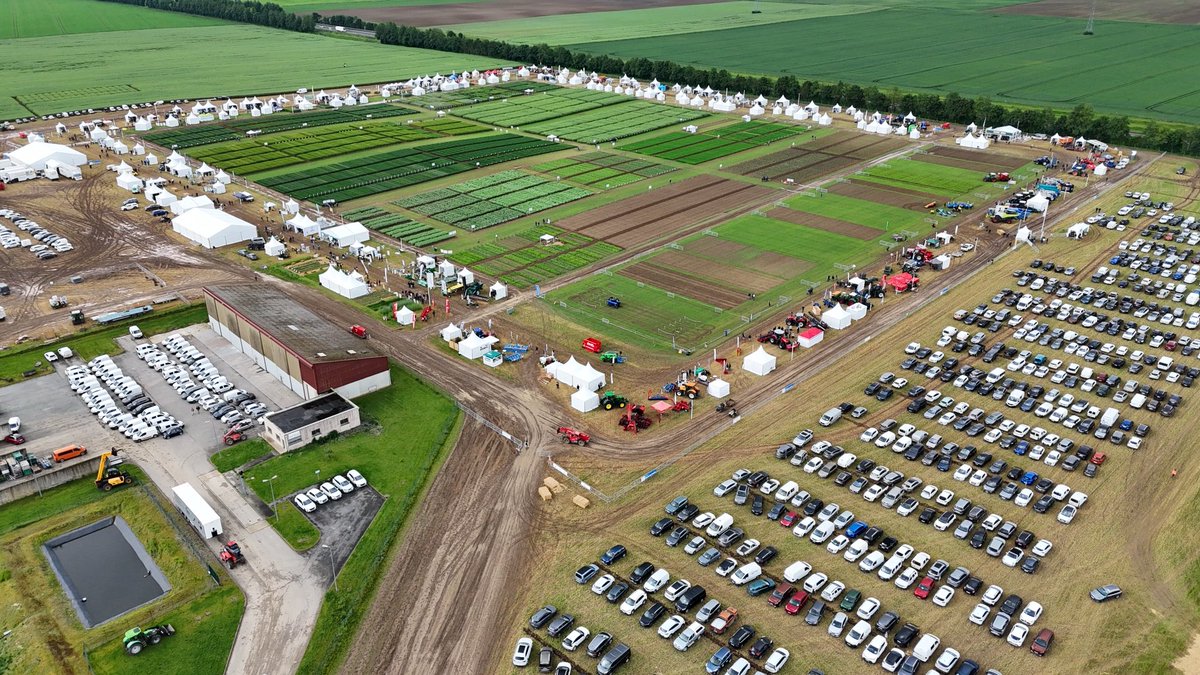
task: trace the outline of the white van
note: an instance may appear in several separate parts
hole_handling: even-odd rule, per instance
[[[796,561],[790,565],[784,570],[783,575],[784,580],[794,584],[807,576],[812,571],[812,566],[806,562],[802,561]]]
[[[652,593],[662,588],[670,579],[669,573],[663,568],[659,568],[643,583],[643,590],[647,593]]]
[[[990,384],[995,384],[1005,377],[1005,371],[1002,367],[997,367],[992,369],[986,377],[986,382]]]
[[[928,633],[921,637],[913,650],[913,656],[923,662],[927,662],[937,650],[940,645],[940,639],[935,635]]]
[[[761,566],[757,563],[752,562],[744,565],[735,571],[731,576],[731,582],[736,586],[740,586],[752,581],[760,576],[762,571]]]
[[[905,561],[894,556],[884,563],[879,569],[877,573],[879,578],[886,581],[891,579],[897,574]]]
[[[822,426],[830,426],[841,418],[843,412],[837,407],[829,409],[820,419],[818,423]]]
[[[860,570],[864,572],[869,572],[873,571],[883,564],[885,559],[883,553],[878,551],[871,551],[859,564]]]
[[[706,530],[706,534],[711,537],[718,537],[731,527],[734,521],[733,516],[727,513],[723,513],[711,523]]]
[[[775,492],[775,500],[779,502],[788,502],[799,490],[799,486],[797,482],[793,481],[788,481]]]

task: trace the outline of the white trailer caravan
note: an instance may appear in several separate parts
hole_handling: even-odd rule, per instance
[[[172,501],[192,526],[203,538],[207,539],[220,536],[223,532],[220,518],[211,507],[188,482],[172,488]]]

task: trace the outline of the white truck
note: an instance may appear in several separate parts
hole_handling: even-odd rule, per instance
[[[223,532],[220,518],[211,507],[189,483],[185,483],[172,488],[172,501],[192,527],[205,539],[220,536]]]
[[[1100,427],[1105,428],[1111,428],[1118,422],[1119,416],[1119,411],[1115,408],[1109,406],[1104,412],[1100,420]]]

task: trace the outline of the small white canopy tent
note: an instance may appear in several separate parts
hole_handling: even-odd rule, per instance
[[[821,320],[833,329],[842,330],[850,326],[852,319],[849,313],[840,305],[836,305],[822,313]]]
[[[319,275],[320,285],[338,294],[351,299],[361,297],[368,294],[369,289],[358,273],[347,274],[330,265],[328,269]]]
[[[504,283],[497,281],[490,287],[489,292],[492,299],[499,300],[506,298],[508,295],[507,287]]]
[[[369,235],[367,228],[360,223],[353,222],[326,229],[321,232],[321,237],[332,243],[336,246],[342,248],[348,247],[352,244],[368,241]]]
[[[758,350],[745,357],[743,364],[743,369],[756,375],[765,376],[776,368],[776,357],[768,352],[760,345]]]
[[[866,317],[867,312],[867,308],[865,304],[858,302],[856,302],[847,307],[847,310],[853,320],[857,321]]]
[[[599,397],[597,393],[583,389],[580,389],[572,394],[571,399],[571,407],[581,412],[587,412],[599,408]]]
[[[1100,163],[1095,165],[1093,172],[1095,176],[1103,176],[1107,174],[1108,168],[1106,164]]]
[[[130,173],[122,173],[117,176],[116,182],[119,188],[131,191],[140,190],[143,184],[141,179]]]
[[[462,328],[452,323],[440,331],[440,335],[443,340],[448,342],[460,339],[463,337],[463,333]]]
[[[395,313],[395,318],[398,324],[403,325],[414,325],[416,321],[415,313],[405,305],[400,307]]]
[[[797,337],[797,343],[802,347],[807,349],[813,347],[823,340],[824,332],[820,329],[814,326],[802,331]]]
[[[990,140],[982,136],[976,136],[969,132],[965,136],[957,138],[955,142],[962,147],[976,149],[987,149],[990,145]]]
[[[594,391],[601,388],[605,385],[605,379],[604,374],[594,368],[589,363],[583,365],[577,369],[575,376],[575,386],[586,391]]]
[[[146,149],[142,144],[138,143],[132,147],[132,154],[140,156],[146,155]]]
[[[1048,207],[1050,202],[1049,198],[1045,195],[1039,192],[1039,193],[1030,198],[1026,202],[1026,207],[1040,213],[1045,211]]]
[[[285,213],[295,214],[299,212],[299,205],[294,199],[290,199],[283,204],[283,209]]]
[[[482,337],[471,331],[463,340],[459,342],[458,349],[460,355],[469,359],[476,359],[480,358],[487,352],[492,350],[492,345],[499,341],[497,337],[491,336]]]
[[[223,211],[205,208],[198,208],[186,212],[172,219],[172,229],[206,248],[215,248],[247,241],[257,236],[257,230],[255,226]]]
[[[214,194],[223,194],[227,192],[226,188],[226,184],[222,183],[219,181],[214,181],[213,183],[204,187],[205,191]]]
[[[729,383],[722,379],[718,378],[710,381],[707,388],[707,394],[711,397],[720,399],[728,396],[730,391]]]
[[[269,256],[278,257],[282,255],[286,250],[286,246],[273,236],[266,242],[264,249],[264,253]]]
[[[1073,225],[1068,228],[1067,233],[1068,238],[1075,239],[1080,239],[1090,233],[1090,226],[1086,223],[1081,222]]]
[[[217,172],[214,178],[218,182],[225,185],[229,185],[231,182],[231,177],[224,171],[222,170]]]

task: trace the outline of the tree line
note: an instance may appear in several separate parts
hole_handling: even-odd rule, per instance
[[[284,9],[277,4],[259,2],[252,0],[102,0],[104,1],[216,18],[299,32],[311,33],[316,31],[316,18],[312,15],[300,16]]]

